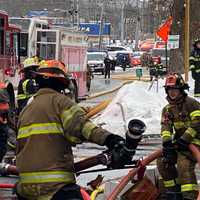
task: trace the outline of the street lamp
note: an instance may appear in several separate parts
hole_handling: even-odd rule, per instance
[[[72,9],[68,11],[72,18],[72,23],[74,26],[74,15],[78,13],[78,11],[74,8],[72,8]],[[78,23],[78,22],[77,21],[77,23]]]

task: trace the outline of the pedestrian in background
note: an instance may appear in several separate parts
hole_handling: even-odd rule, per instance
[[[110,79],[110,75],[111,65],[111,60],[109,58],[108,53],[104,59],[105,68],[104,73],[105,73],[104,76],[105,74],[105,78],[106,80],[108,76],[108,79]]]

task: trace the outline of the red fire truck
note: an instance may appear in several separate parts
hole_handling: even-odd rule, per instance
[[[71,77],[74,89],[74,97],[77,102],[77,99],[84,99],[87,94],[86,82],[87,66],[87,47],[88,47],[86,34],[80,31],[73,29],[62,27],[52,27],[49,29],[38,29],[35,40],[37,49],[39,54],[41,58],[46,59],[56,59],[62,61],[66,65],[68,73]]]
[[[0,11],[0,80],[7,80],[11,81],[15,86],[17,82],[17,70],[19,69],[20,57],[20,52],[19,54],[20,48],[20,27],[8,23],[8,15],[5,11]]]

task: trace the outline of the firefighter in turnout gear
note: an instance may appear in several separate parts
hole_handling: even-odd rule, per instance
[[[32,57],[34,58],[27,58],[23,63],[23,68],[21,71],[22,75],[23,73],[23,77],[20,81],[18,87],[17,104],[18,102],[18,112],[19,114],[26,105],[29,99],[35,94],[37,90],[36,83],[34,79],[34,76],[33,71],[35,71],[39,66],[38,59],[35,58],[37,57]]]
[[[0,162],[2,162],[2,160],[5,155],[7,151],[7,147],[8,131],[9,127],[8,126],[8,122],[9,104],[9,93],[8,95],[6,84],[4,82],[0,82]]]
[[[121,137],[113,134],[97,126],[87,119],[85,111],[61,92],[68,87],[69,81],[66,76],[66,71],[64,65],[58,61],[54,60],[48,60],[42,62],[36,73],[36,81],[38,84],[39,90],[34,96],[34,100],[24,108],[19,117],[18,126],[16,161],[20,179],[17,185],[17,192],[19,196],[19,199],[28,199],[59,200],[63,199],[68,200],[83,200],[82,196],[80,192],[80,187],[76,183],[74,172],[74,163],[72,151],[72,146],[87,141],[101,145],[105,145],[110,149],[114,148],[119,143],[125,140]]]
[[[161,127],[161,133],[163,144],[163,155],[157,160],[157,164],[159,172],[163,179],[166,192],[167,200],[177,200],[181,199],[186,200],[196,200],[198,193],[198,187],[195,172],[194,172],[196,161],[191,152],[189,151],[188,146],[191,143],[200,146],[200,103],[194,99],[190,97],[188,97],[184,90],[188,89],[190,87],[184,81],[181,75],[175,73],[173,74],[169,74],[166,79],[165,88],[166,93],[169,104],[164,107],[162,112]]]
[[[194,48],[189,59],[190,63],[190,69],[192,72],[192,76],[195,82],[194,89],[194,97],[200,97],[200,39],[196,39],[193,46],[194,46]]]

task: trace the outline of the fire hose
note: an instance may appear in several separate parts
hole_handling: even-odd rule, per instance
[[[132,83],[132,81],[126,81],[124,82],[120,85],[110,90],[103,92],[96,93],[86,98],[87,99],[91,99],[101,96],[112,93],[118,90],[123,87],[123,86],[127,84]]]
[[[128,131],[126,132],[126,136],[125,147],[123,148],[121,153],[124,151],[129,152],[131,156],[129,161],[122,165],[118,165],[118,169],[120,169],[122,169],[126,167],[133,168],[135,169],[130,170],[128,174],[123,178],[122,178],[120,182],[106,200],[115,200],[116,198],[129,181],[133,179],[133,177],[144,169],[146,165],[147,165],[154,160],[162,155],[162,149],[160,149],[154,152],[139,162],[139,165],[135,160],[131,160],[134,155],[135,150],[137,147],[142,137],[142,133],[144,133],[146,126],[142,121],[135,119],[130,121],[129,122],[128,127]],[[107,167],[100,171],[107,170],[113,170],[113,167],[110,165],[112,160],[112,153],[107,151],[105,151],[105,152],[78,162],[74,164],[75,171],[77,174],[84,173],[88,173],[88,171],[84,171],[84,170],[94,166],[100,165],[100,164],[105,166]],[[11,165],[4,163],[0,163],[0,173],[3,175],[7,175],[11,174],[14,175],[18,175],[18,171],[16,167],[16,166]],[[190,144],[189,147],[191,151],[194,155],[196,158],[199,165],[200,167],[200,152],[198,148],[194,145]],[[11,188],[15,186],[12,184],[0,184],[0,188]],[[198,200],[200,200],[200,196],[199,194]],[[115,163],[117,167],[117,165],[119,163]],[[114,167],[114,169],[117,169],[115,166]]]
[[[116,198],[123,189],[128,183],[128,182],[132,180],[133,178],[138,172],[141,168],[146,166],[154,160],[161,156],[162,154],[162,149],[159,149],[148,156],[143,160],[141,162],[139,167],[135,169],[130,170],[128,174],[124,177],[123,177],[119,183],[114,189],[111,194],[110,194],[106,200],[115,200]],[[200,167],[200,153],[199,148],[192,144],[190,144],[189,147],[190,150],[193,154],[197,160],[197,161]],[[198,200],[200,200],[200,191],[197,199]]]

